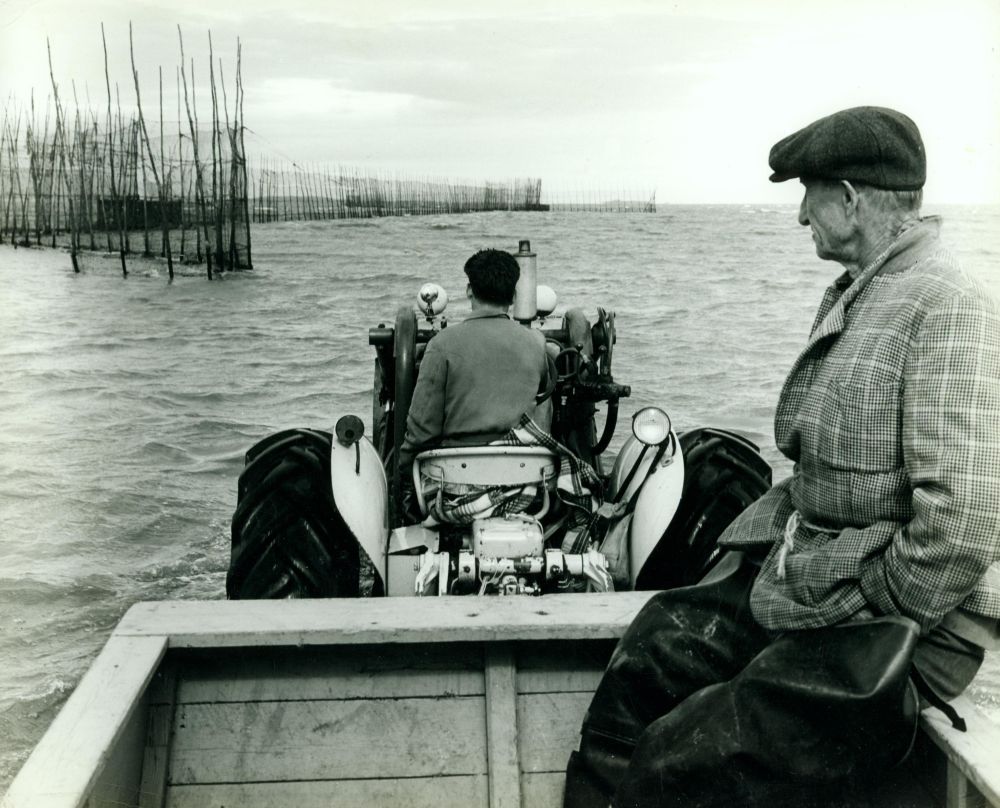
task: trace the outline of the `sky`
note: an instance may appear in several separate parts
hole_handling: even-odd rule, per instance
[[[51,92],[45,42],[48,38],[60,97],[103,110],[107,102],[100,28],[105,24],[112,91],[117,83],[124,109],[135,103],[128,49],[130,21],[145,113],[157,119],[159,67],[163,74],[165,120],[177,121],[178,24],[202,110],[208,98],[208,31],[232,96],[237,37],[241,43],[248,153],[290,160],[302,166],[341,165],[402,176],[478,180],[541,177],[545,191],[564,193],[655,189],[657,203],[798,202],[797,183],[769,184],[767,155],[774,142],[827,113],[857,105],[891,106],[911,116],[922,130],[928,157],[927,201],[1000,204],[1000,0],[602,0],[489,0],[411,0],[404,2],[345,0],[0,0],[0,94],[9,108],[27,108],[33,88],[37,110]]]

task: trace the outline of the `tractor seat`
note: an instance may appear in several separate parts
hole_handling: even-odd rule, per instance
[[[423,480],[438,481],[440,492],[447,492],[457,486],[487,489],[496,486],[538,485],[544,493],[543,511],[535,515],[539,520],[549,508],[550,492],[555,490],[561,460],[556,454],[542,447],[470,446],[429,450],[416,455],[413,465],[413,477],[417,500],[422,515],[427,516],[428,510],[423,493]]]

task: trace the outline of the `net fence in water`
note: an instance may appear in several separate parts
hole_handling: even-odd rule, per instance
[[[71,106],[62,98],[49,53],[52,96],[36,107],[34,93],[27,105],[10,96],[5,106],[0,134],[0,243],[69,248],[75,270],[81,250],[116,255],[126,276],[130,257],[165,259],[171,279],[175,263],[206,266],[209,279],[216,271],[252,269],[251,224],[293,221],[471,213],[489,211],[655,211],[655,194],[612,195],[592,193],[550,200],[543,199],[541,178],[521,178],[499,181],[458,181],[409,177],[364,169],[304,167],[292,160],[264,155],[248,159],[243,111],[242,50],[237,39],[235,77],[228,97],[220,60],[216,71],[209,31],[209,87],[208,114],[199,115],[193,60],[187,73],[182,36],[178,29],[181,63],[176,70],[176,118],[168,121],[164,111],[163,71],[160,67],[158,102],[153,119],[144,114],[139,75],[132,57],[135,105],[124,113],[117,87],[113,106],[103,28],[107,107],[78,103],[74,84]]]
[[[457,182],[444,179],[421,179],[345,167],[323,167],[305,168],[293,163],[262,157],[251,165],[250,215],[255,222],[366,218],[389,216],[451,214],[487,211],[532,211],[546,209],[540,204],[542,180],[532,178],[514,179],[509,181]]]

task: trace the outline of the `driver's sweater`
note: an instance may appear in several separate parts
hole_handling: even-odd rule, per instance
[[[415,455],[421,451],[441,447],[484,444],[500,438],[527,412],[544,430],[549,428],[548,420],[535,410],[535,397],[549,376],[544,337],[540,332],[515,323],[503,313],[473,311],[468,318],[441,331],[428,344],[422,360],[407,420],[406,434],[400,453],[400,467],[407,480]]]

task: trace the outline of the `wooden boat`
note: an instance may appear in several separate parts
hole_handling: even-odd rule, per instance
[[[2,808],[52,808],[120,806],[404,806],[408,808],[561,806],[565,762],[577,742],[581,720],[616,640],[651,593],[626,592],[497,598],[440,597],[350,600],[194,601],[139,603],[127,613],[1,801]],[[958,733],[934,710],[921,717],[923,732],[912,762],[886,782],[878,805],[1000,806],[1000,729],[962,698],[956,705],[969,724],[968,733]],[[931,781],[926,791],[915,772]]]

